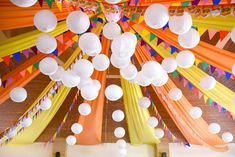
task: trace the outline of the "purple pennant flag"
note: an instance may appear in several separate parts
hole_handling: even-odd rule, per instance
[[[184,77],[183,79],[183,85],[185,88],[188,82]]]
[[[7,82],[7,80],[3,80],[5,81],[2,81],[2,85],[5,89]]]
[[[213,74],[216,68],[217,67],[215,67],[211,65],[210,64],[211,73]]]
[[[29,56],[30,50],[28,49],[24,50],[22,52],[27,59],[29,58]]]
[[[43,2],[43,0],[38,0],[39,3],[42,8]]]
[[[222,76],[223,72],[224,71],[220,69],[216,69],[218,73],[218,76],[216,77],[220,78]]]
[[[170,45],[166,42],[165,41],[165,45],[164,48],[167,49]]]
[[[207,4],[208,0],[203,0],[203,5]]]
[[[183,78],[180,74],[179,76],[179,80],[180,82],[184,79]]]
[[[157,45],[157,46],[163,42],[164,41],[160,38],[158,38]]]
[[[36,46],[32,46],[34,47],[31,47],[31,50],[36,54],[37,54],[37,50]]]
[[[201,0],[194,0],[190,3],[193,5],[198,5],[200,1]]]
[[[145,41],[143,40],[141,40],[141,46],[145,45]]]
[[[217,108],[218,106],[216,102],[213,103],[214,108]]]
[[[13,80],[13,78],[11,76],[7,81],[8,84],[11,84]]]

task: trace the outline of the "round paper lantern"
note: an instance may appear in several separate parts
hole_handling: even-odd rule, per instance
[[[145,87],[149,85],[150,85],[152,80],[149,78],[148,78],[145,76],[144,75],[142,71],[139,71],[136,78],[135,78],[137,83],[141,86]]]
[[[44,34],[40,36],[39,36],[36,41],[36,46],[39,51],[45,54],[47,54],[51,53],[55,50],[57,46],[57,42],[55,38],[48,34]]]
[[[168,9],[163,5],[161,4],[152,4],[154,5],[150,5],[146,10],[144,14],[144,20],[146,24],[150,27],[154,29],[158,29],[164,27],[167,23],[169,19]]]
[[[108,100],[112,101],[116,101],[122,97],[123,93],[123,92],[122,88],[117,85],[113,84],[109,85],[108,87],[106,87],[105,91],[105,95]]]
[[[93,65],[89,60],[83,59],[81,59],[77,61],[76,62],[74,65],[72,69],[75,73],[81,77],[87,78],[91,76],[92,75],[94,70]]]
[[[96,80],[93,80],[92,82],[95,87],[96,85],[96,87],[99,91],[101,89],[101,85],[100,81]]]
[[[156,129],[155,130],[155,136],[160,139],[164,137],[164,131],[162,129],[158,128]]]
[[[163,70],[161,66],[158,62],[154,61],[149,61],[145,63],[144,63],[142,67],[142,69],[143,75],[152,80],[152,79],[156,79],[161,77],[163,72]]]
[[[90,23],[90,21],[88,15],[81,11],[74,11],[72,12],[71,12],[68,16],[66,20],[67,25],[69,29],[69,30],[76,34],[81,34],[85,32],[89,29]]]
[[[50,57],[46,57],[40,61],[39,64],[39,68],[40,72],[46,75],[50,75],[54,74],[57,70],[58,69],[58,65],[55,59],[54,59]]]
[[[200,80],[200,85],[206,90],[210,90],[214,88],[216,84],[216,79],[215,81],[214,77],[208,75],[204,77]]]
[[[202,112],[201,108],[197,107],[192,107],[190,110],[190,116],[194,119],[198,119],[202,116]]]
[[[10,129],[8,133],[5,135],[10,139],[11,139],[16,136],[17,133],[16,128],[11,128],[13,129]]]
[[[72,88],[73,87],[79,86],[78,85],[80,82],[80,77],[78,75],[77,76],[75,72],[69,69],[70,70],[65,71],[63,75],[61,80],[64,86]]]
[[[27,97],[27,91],[22,87],[16,87],[12,89],[10,93],[10,97],[12,101],[19,103],[24,101]]]
[[[233,141],[233,136],[230,132],[226,132],[222,134],[222,137],[223,141],[227,142],[228,143]]]
[[[124,58],[130,57],[134,54],[135,50],[135,44],[131,38],[129,36],[125,35],[120,35],[114,39],[113,40],[112,44],[111,45],[111,49],[112,53],[116,55],[117,57]]]
[[[103,28],[103,34],[107,39],[112,40],[116,37],[120,35],[121,35],[121,29],[120,27],[117,23],[111,22],[107,23],[106,23]]]
[[[76,144],[77,140],[75,136],[71,135],[66,138],[66,142],[68,145],[72,145],[71,146]]]
[[[10,0],[13,4],[19,7],[24,7],[24,8],[33,6],[37,1],[38,0]]]
[[[151,103],[150,99],[146,97],[143,97],[139,99],[138,103],[141,108],[143,108],[147,109],[151,104]]]
[[[170,57],[169,58],[165,58],[162,62],[161,64],[163,69],[168,73],[172,73],[173,72],[177,69],[177,63],[175,59]]]
[[[79,105],[78,110],[78,111],[81,115],[86,116],[90,114],[91,113],[91,109],[90,105],[86,103],[83,103]]]
[[[32,124],[32,120],[31,117],[27,117],[23,118],[23,119],[20,124],[21,126],[25,128],[30,126]]]
[[[58,68],[56,72],[54,74],[50,75],[49,76],[51,80],[56,81],[61,81],[63,76],[65,72],[64,68],[60,66],[58,66]]]
[[[112,4],[116,4],[122,1],[120,0],[105,0],[107,3]]]
[[[114,131],[114,133],[115,137],[120,138],[124,137],[125,135],[125,129],[122,127],[117,127]]]
[[[232,68],[232,72],[234,76],[235,74],[235,64],[233,64]]]
[[[120,140],[117,140],[116,145],[117,143],[118,148],[126,148],[127,143],[126,142],[126,141],[122,139],[118,139]]]
[[[119,155],[122,156],[126,156],[127,154],[127,150],[124,148],[120,148],[119,151]]]
[[[232,28],[230,35],[231,39],[235,44],[235,27],[233,27],[233,30]]]
[[[163,73],[161,77],[153,80],[152,83],[154,86],[158,87],[162,86],[166,84],[168,80],[168,75],[164,70]]]
[[[105,12],[105,17],[108,22],[111,22],[116,23],[120,20],[121,16],[121,11],[120,7],[116,6],[115,7],[114,9],[116,10],[114,11]]]
[[[82,77],[80,78],[80,82],[77,87],[80,91],[83,87],[84,87],[89,84],[92,84],[93,80],[89,77]]]
[[[136,35],[130,32],[125,32],[121,35],[126,36],[127,36],[131,38],[135,46],[137,43],[137,39]]]
[[[96,55],[92,60],[92,63],[94,67],[97,71],[103,71],[107,69],[108,69],[108,68],[110,64],[109,59],[106,55],[102,54],[98,54],[100,55]]]
[[[138,72],[136,67],[134,67],[136,66],[130,63],[127,67],[123,68],[120,69],[120,73],[123,78],[127,80],[132,80],[137,76]]]
[[[34,17],[34,24],[36,28],[40,31],[45,32],[49,32],[55,29],[57,24],[57,19],[53,12],[52,12],[49,10],[41,10],[37,12]]]
[[[180,66],[182,68],[189,68],[194,64],[195,58],[194,54],[190,51],[188,50],[184,50],[182,51],[181,51],[177,54],[176,59],[178,66]]]
[[[71,127],[71,131],[75,134],[80,134],[83,130],[83,126],[82,125],[78,123],[74,123]]]
[[[213,134],[216,134],[220,132],[221,128],[219,124],[215,123],[211,123],[208,127],[208,131]]]
[[[158,119],[155,117],[152,116],[148,118],[147,123],[149,127],[154,128],[158,125]]]
[[[183,34],[180,34],[178,37],[178,41],[180,45],[184,48],[188,48],[188,49],[196,47],[199,44],[200,40],[200,36],[197,30],[196,30],[192,28],[190,30]]]
[[[85,100],[89,100],[90,101],[96,99],[99,93],[99,89],[92,83],[90,84],[88,84],[81,88],[81,95]]]
[[[172,88],[171,90],[170,88],[169,95],[169,96],[172,100],[177,101],[181,99],[183,94],[182,95],[182,91],[178,88]]]
[[[81,50],[89,56],[95,56],[99,54],[101,52],[102,48],[100,41],[97,35],[93,33],[88,32],[90,33],[85,33],[79,38],[79,42],[78,43]]]
[[[184,12],[184,15],[180,16],[171,16],[169,20],[169,27],[172,32],[179,35],[182,34],[183,34],[190,30],[192,26],[192,19],[191,15],[186,12]]]
[[[44,98],[46,99],[42,100],[39,106],[40,109],[42,110],[46,110],[50,109],[51,105],[52,107],[52,101],[48,98]]]
[[[111,54],[111,56],[110,60],[113,66],[117,68],[124,68],[128,66],[130,62],[130,58],[126,57],[128,58],[121,58],[115,55],[116,54]]]
[[[124,118],[125,116],[122,110],[115,110],[112,114],[112,119],[116,122],[121,122]]]

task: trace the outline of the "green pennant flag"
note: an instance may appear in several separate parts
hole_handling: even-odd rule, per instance
[[[97,11],[99,15],[101,13],[101,9],[99,7]]]
[[[175,70],[172,74],[174,79],[178,76],[178,72]]]
[[[134,21],[136,18],[137,20],[137,15],[134,13],[133,12],[131,20]]]
[[[156,35],[152,33],[150,33],[150,42],[156,38]]]
[[[208,98],[208,102],[211,107],[212,107],[213,103],[213,100],[210,98]]]
[[[37,69],[39,69],[39,62],[38,62],[34,64],[32,65]]]
[[[50,0],[46,0],[47,3],[50,8],[52,7],[52,2],[54,1]]]
[[[204,62],[200,63],[202,64],[202,68],[205,72],[206,71],[209,65],[207,64],[209,63]]]
[[[140,35],[136,33],[135,36],[136,34],[137,40],[141,40],[141,36]]]
[[[98,17],[97,19],[96,17],[92,19],[94,20],[92,21],[97,22]]]
[[[181,5],[183,6],[187,6],[191,3],[189,2],[181,2]]]

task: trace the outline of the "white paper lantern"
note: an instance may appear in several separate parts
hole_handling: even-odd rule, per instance
[[[190,30],[185,33],[178,36],[178,41],[180,45],[184,48],[188,48],[188,49],[196,47],[199,44],[200,40],[200,36],[197,30],[196,30],[192,28]]]
[[[155,136],[160,139],[164,137],[164,131],[162,129],[158,128],[156,129],[155,130]]]
[[[111,22],[107,23],[106,23],[103,28],[103,34],[107,39],[112,40],[118,36],[121,35],[121,29],[120,27],[117,23]]]
[[[122,16],[121,15],[121,11],[120,7],[116,5],[115,7],[112,7],[116,10],[114,11],[105,12],[105,17],[108,22],[111,22],[116,23],[120,20]]]
[[[49,76],[51,80],[56,81],[61,81],[63,76],[65,72],[64,68],[60,66],[58,66],[58,68],[56,72],[54,74],[50,75]]]
[[[75,134],[80,134],[83,130],[83,126],[79,123],[74,123],[71,127],[71,131]]]
[[[173,72],[177,69],[177,63],[175,59],[170,57],[169,58],[165,58],[162,62],[161,64],[163,69],[168,73],[172,73]]]
[[[124,68],[128,66],[130,62],[130,58],[126,57],[128,58],[121,58],[115,55],[116,54],[111,54],[111,56],[110,60],[113,66],[117,68]]]
[[[149,98],[145,97],[141,97],[138,102],[139,106],[142,108],[143,108],[147,109],[151,104],[151,102]]]
[[[198,119],[202,116],[202,112],[201,108],[197,107],[192,107],[190,110],[190,116],[194,119]]]
[[[112,101],[116,101],[122,97],[123,93],[123,92],[122,88],[117,85],[113,84],[109,85],[108,87],[106,87],[105,91],[105,95],[108,100]]]
[[[232,28],[230,35],[231,39],[235,44],[235,27],[233,27],[233,30]],[[234,75],[235,75],[235,74],[234,73]]]
[[[48,54],[53,52],[57,47],[57,42],[55,38],[48,34],[44,34],[40,36],[39,36],[36,41],[36,46],[39,51],[45,54]]]
[[[94,100],[98,97],[99,93],[99,89],[92,83],[90,84],[88,84],[81,88],[81,95],[85,100],[89,100],[90,101]]]
[[[163,73],[161,77],[153,80],[152,83],[154,86],[159,87],[165,85],[167,83],[168,79],[169,78],[167,73],[164,71],[163,72]]]
[[[194,64],[195,58],[194,54],[190,51],[188,50],[184,50],[182,51],[181,51],[177,54],[176,59],[178,66],[180,66],[182,68],[189,68]]]
[[[172,32],[179,35],[182,34],[183,34],[190,30],[192,26],[192,19],[191,15],[186,12],[184,12],[184,15],[180,16],[175,16],[175,15],[170,17],[169,22],[169,27]]]
[[[145,87],[150,85],[152,81],[153,80],[149,78],[144,75],[142,71],[139,71],[135,79],[137,83],[141,86]]]
[[[119,149],[120,148],[126,148],[127,143],[126,142],[124,139],[120,139],[116,141],[116,143]]]
[[[175,101],[177,101],[181,99],[183,94],[182,95],[182,91],[178,88],[174,88],[170,89],[169,93],[168,93],[170,98]]]
[[[233,64],[232,69],[232,74],[235,75],[235,64]]]
[[[46,57],[40,61],[39,64],[39,68],[40,72],[46,75],[50,75],[54,74],[57,70],[58,69],[58,65],[55,59],[54,59],[50,57]]]
[[[12,101],[19,103],[24,101],[25,99],[26,101],[27,95],[27,91],[22,87],[16,87],[12,89],[10,93],[10,97]]]
[[[99,54],[101,52],[102,48],[99,38],[96,34],[90,32],[82,34],[80,38],[79,37],[79,41],[78,43],[81,50],[89,56],[95,56]]]
[[[142,67],[142,69],[143,75],[152,80],[155,79],[160,78],[162,76],[163,70],[161,66],[158,62],[154,61],[149,61],[145,63],[144,63]]]
[[[93,80],[92,82],[95,87],[96,85],[96,87],[99,91],[101,88],[101,84],[99,80]]]
[[[127,150],[125,148],[121,148],[117,151],[119,151],[119,155],[122,156],[126,156],[127,154]]]
[[[107,3],[112,4],[116,4],[122,1],[120,0],[105,0]]]
[[[131,38],[135,46],[137,43],[137,39],[136,35],[130,32],[125,32],[121,35],[126,36],[127,36]]]
[[[50,109],[52,105],[52,101],[48,98],[46,98],[42,101],[41,102],[39,106],[40,109],[42,110],[46,110]]]
[[[108,69],[108,68],[110,64],[109,58],[105,55],[103,54],[98,54],[100,55],[96,55],[92,60],[92,63],[94,67],[97,71],[103,71],[107,69]]]
[[[80,77],[73,71],[69,69],[70,70],[65,71],[63,75],[61,80],[64,86],[72,88],[73,87],[79,86],[78,85],[80,82]]]
[[[148,118],[147,123],[149,127],[154,128],[158,125],[158,119],[155,117],[152,116]]]
[[[124,35],[119,35],[119,36],[115,38],[111,44],[111,49],[112,53],[116,55],[117,57],[124,58],[129,58],[134,54],[135,50],[135,44],[132,39],[132,38],[128,37],[130,36]]]
[[[210,90],[214,88],[216,84],[216,81],[214,77],[208,75],[204,77],[200,80],[200,85],[206,90]]]
[[[23,119],[20,124],[21,126],[25,128],[30,126],[32,123],[32,118],[30,117],[27,117],[23,118]]]
[[[89,77],[82,77],[80,78],[80,82],[77,87],[80,91],[83,87],[84,87],[89,84],[92,84],[93,80]]]
[[[127,67],[123,68],[120,69],[120,73],[123,78],[127,80],[132,80],[137,76],[138,72],[136,67],[134,67],[136,66],[130,63]]]
[[[33,6],[37,1],[38,0],[10,0],[13,4],[19,7],[24,7],[24,8]]]
[[[164,27],[167,23],[169,19],[168,9],[163,5],[161,4],[152,4],[154,5],[150,5],[146,10],[144,14],[144,18],[145,22],[148,26],[152,28],[157,29]]]
[[[74,65],[72,69],[75,73],[81,77],[87,78],[91,76],[92,75],[94,70],[93,65],[89,60],[83,59],[81,59],[77,61],[76,62]]]
[[[121,110],[115,110],[112,114],[112,119],[116,122],[121,122],[124,118],[125,116],[123,111]]]
[[[69,29],[69,30],[76,34],[81,34],[85,32],[89,29],[90,23],[90,21],[88,15],[81,11],[74,11],[72,12],[71,12],[68,16],[66,20],[67,25]]]
[[[78,110],[78,111],[81,115],[86,116],[90,114],[91,113],[91,109],[90,105],[86,103],[83,103],[79,105]]]
[[[34,24],[36,28],[40,31],[45,32],[49,32],[55,29],[57,24],[57,19],[53,12],[52,12],[49,10],[41,10],[37,12],[34,17]]]
[[[75,136],[71,135],[66,138],[66,143],[71,146],[76,144],[77,140]]]
[[[227,142],[228,143],[233,141],[233,136],[230,132],[226,132],[222,134],[222,137],[223,141]]]
[[[208,131],[213,134],[216,134],[220,132],[221,128],[219,124],[215,123],[211,123],[208,127]]]
[[[17,135],[17,132],[16,128],[11,128],[7,134],[5,135],[10,139],[11,139]]]
[[[115,137],[119,138],[123,138],[125,135],[125,129],[122,127],[117,127],[114,131],[114,133]]]

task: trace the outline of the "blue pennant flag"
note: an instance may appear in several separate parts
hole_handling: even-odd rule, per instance
[[[84,10],[81,6],[80,8],[83,13],[84,11]]]
[[[152,57],[156,56],[156,52],[152,49],[150,50],[151,56]]]
[[[162,30],[165,30],[168,26],[169,28],[168,22],[166,25],[162,27]]]
[[[97,20],[98,22],[103,23],[103,19],[101,18],[97,18]]]
[[[52,54],[53,54],[58,57],[58,49],[57,49],[53,51]]]
[[[171,47],[171,54],[174,54],[178,49],[176,47],[172,46]]]
[[[129,18],[124,15],[122,19],[122,22],[125,22],[129,20]]]
[[[16,52],[18,53],[14,53],[13,56],[18,62],[20,62],[21,54],[20,52]]]
[[[212,0],[214,5],[218,5],[219,4],[221,0]]]
[[[231,79],[232,74],[228,72],[225,72],[226,79],[229,80],[230,80],[230,77]]]
[[[192,90],[193,86],[189,81],[188,85],[188,89],[191,90]]]

